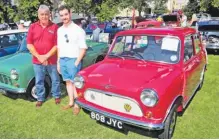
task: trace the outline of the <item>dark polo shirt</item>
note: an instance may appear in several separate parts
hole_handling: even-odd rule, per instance
[[[55,24],[51,22],[50,22],[48,26],[44,28],[41,26],[39,21],[32,24],[31,25],[28,31],[27,40],[27,44],[32,44],[39,55],[43,55],[48,53],[53,47],[57,45],[57,34],[58,26]],[[52,65],[57,63],[57,54],[55,54],[48,59],[48,64]],[[36,64],[41,64],[36,57],[33,57],[33,63]]]

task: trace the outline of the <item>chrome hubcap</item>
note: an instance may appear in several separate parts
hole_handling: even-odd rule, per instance
[[[170,123],[169,134],[171,136],[172,136],[172,132],[173,133],[176,122],[176,112],[174,112]]]
[[[33,96],[36,100],[37,98],[36,91],[36,87],[34,86],[31,91],[32,98]]]

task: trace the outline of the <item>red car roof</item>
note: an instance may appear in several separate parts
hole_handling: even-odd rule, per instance
[[[140,22],[137,24],[137,28],[140,27],[149,27],[147,26],[151,25],[155,27],[160,27],[161,26],[163,22],[158,21],[154,20],[147,20],[149,21],[144,21]]]
[[[117,32],[117,36],[125,35],[138,34],[138,35],[141,34],[147,34],[164,35],[168,35],[183,36],[193,33],[197,32],[196,31],[195,29],[191,28],[187,28],[177,27],[173,28],[169,27],[170,28],[166,27],[155,28],[151,27],[153,28],[140,28],[140,29],[138,28],[129,30],[121,31],[118,33]]]

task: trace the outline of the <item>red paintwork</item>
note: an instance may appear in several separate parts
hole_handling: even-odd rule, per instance
[[[115,37],[119,36],[128,35],[141,35],[145,34],[154,35],[170,35],[178,37],[181,41],[181,52],[180,61],[176,64],[169,64],[160,62],[156,62],[148,61],[146,64],[139,60],[129,59],[122,60],[121,58],[111,58],[106,56],[102,62],[95,64],[79,72],[80,75],[84,77],[85,81],[85,85],[82,90],[77,89],[78,93],[83,94],[87,88],[91,88],[110,92],[115,93],[132,98],[138,102],[144,114],[148,111],[153,112],[153,116],[150,120],[143,117],[137,117],[113,111],[93,104],[86,101],[82,97],[77,99],[84,103],[92,106],[104,111],[124,117],[142,121],[143,122],[149,122],[153,124],[162,123],[170,108],[171,108],[176,98],[182,97],[183,99],[182,105],[184,105],[189,99],[191,94],[191,90],[194,89],[197,84],[200,77],[201,71],[204,67],[206,63],[205,59],[205,53],[203,47],[200,43],[200,48],[201,50],[198,54],[194,54],[194,57],[185,64],[183,60],[184,56],[184,40],[187,35],[195,34],[197,32],[191,28],[147,28],[145,29],[135,29],[124,31],[119,32]],[[153,107],[147,107],[141,102],[140,97],[141,91],[146,88],[150,88],[155,90],[158,94],[159,100],[157,104]],[[105,85],[109,84],[113,87],[109,89],[105,89]],[[183,110],[181,105],[178,110]],[[114,43],[113,43],[109,52],[111,51]]]
[[[163,23],[164,22],[160,22],[155,20],[151,20],[147,21],[140,22],[137,24],[137,28],[147,28],[148,26],[151,27],[149,26],[156,27],[161,27]]]

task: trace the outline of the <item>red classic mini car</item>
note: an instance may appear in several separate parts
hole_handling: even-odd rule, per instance
[[[79,96],[76,101],[86,112],[90,114],[91,118],[116,128],[119,129],[125,129],[129,126],[133,126],[145,130],[156,132],[159,138],[172,138],[175,127],[177,118],[177,113],[183,111],[197,90],[201,88],[203,84],[206,67],[206,63],[205,52],[200,41],[199,36],[193,28],[147,28],[145,29],[135,29],[119,32],[115,37],[112,45],[107,55],[103,61],[86,68],[79,72],[74,81]]]

